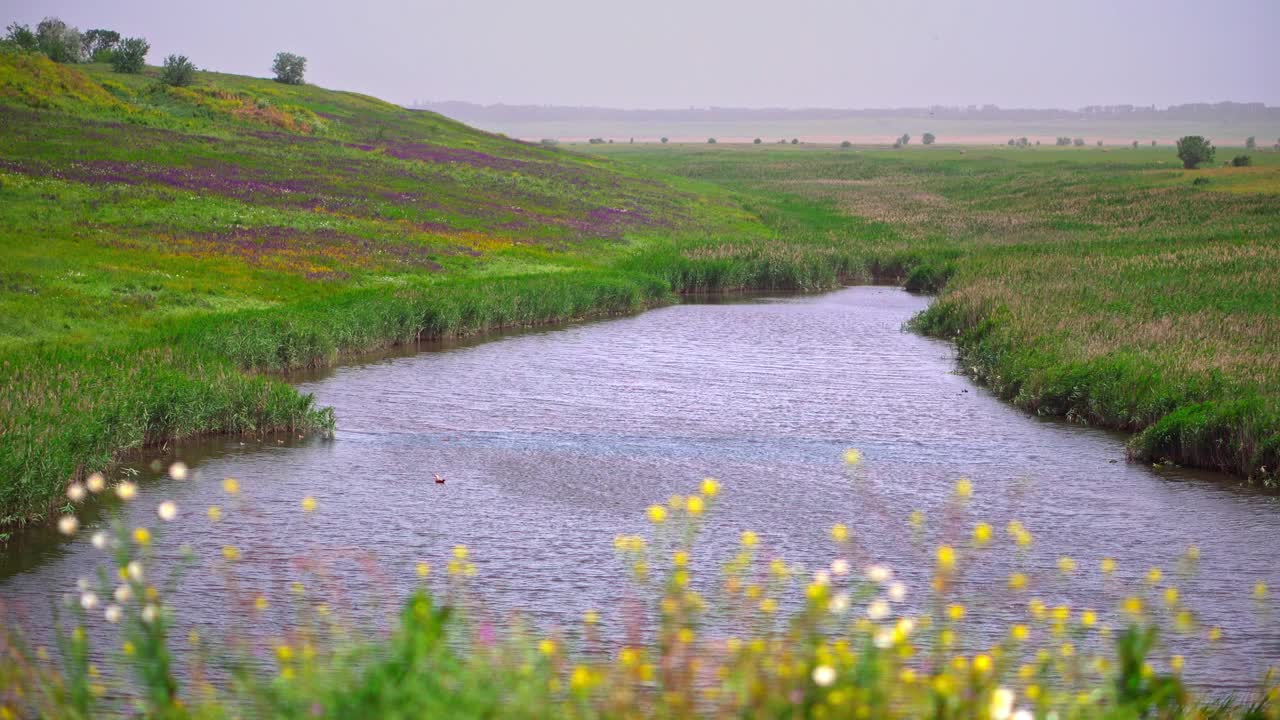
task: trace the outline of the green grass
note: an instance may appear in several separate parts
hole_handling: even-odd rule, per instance
[[[154,68],[138,76],[113,74],[106,66],[58,66],[36,55],[0,54],[0,315],[0,531],[48,515],[69,481],[109,466],[138,447],[209,433],[326,432],[335,419],[273,375],[412,340],[631,312],[673,299],[674,293],[749,288],[820,289],[865,274],[858,256],[805,221],[792,224],[787,239],[749,209],[718,187],[484,133],[431,113],[409,111],[365,96],[205,72],[190,89],[159,86]]]
[[[1006,398],[1031,411],[1137,433],[1130,446],[1136,457],[1225,470],[1270,483],[1280,467],[1280,256],[1280,153],[1254,152],[1255,167],[1183,170],[1171,149],[1013,148],[883,148],[613,145],[592,147],[595,152],[689,178],[713,182],[742,195],[765,222],[787,236],[799,225],[801,235],[841,239],[841,253],[903,274],[908,288],[941,291],[935,304],[913,323],[922,331],[958,342],[965,369]],[[1236,152],[1224,147],[1220,159]]]

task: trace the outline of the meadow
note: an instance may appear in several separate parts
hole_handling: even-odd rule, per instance
[[[1135,431],[1134,453],[1270,478],[1277,456],[1277,158],[1255,152],[1256,167],[1181,172],[1169,151],[607,146],[608,158],[520,142],[358,95],[206,72],[188,89],[158,86],[154,68],[136,77],[0,51],[0,530],[54,518],[63,535],[78,536],[84,504],[136,502],[137,486],[115,466],[128,453],[205,434],[325,433],[341,420],[286,384],[289,372],[416,340],[637,311],[683,294],[752,289],[817,290],[872,279],[941,294],[916,327],[957,341],[969,372],[1027,409]],[[416,567],[422,586],[393,616],[367,625],[368,607],[344,608],[321,582],[293,585],[287,623],[268,622],[266,597],[227,597],[232,632],[174,634],[182,624],[166,601],[181,576],[161,577],[162,557],[183,557],[183,519],[200,512],[213,524],[252,519],[252,500],[228,477],[225,506],[191,509],[160,502],[152,524],[92,531],[102,567],[66,598],[53,648],[5,623],[0,648],[0,717],[285,717],[422,716],[618,717],[1275,718],[1275,678],[1259,661],[1256,694],[1203,696],[1182,682],[1183,659],[1162,641],[1223,642],[1221,629],[1201,624],[1177,583],[1198,570],[1199,548],[1187,547],[1178,567],[1151,568],[1117,607],[1072,607],[1047,600],[1057,586],[1085,575],[1114,578],[1115,562],[1084,569],[1065,553],[1050,572],[1015,572],[981,601],[1026,609],[994,644],[966,634],[966,621],[982,611],[953,592],[991,553],[1025,553],[1034,537],[1016,518],[992,524],[968,513],[974,484],[960,479],[943,518],[903,517],[927,563],[927,580],[911,588],[861,544],[856,519],[830,527],[831,558],[785,559],[748,529],[712,573],[691,569],[723,488],[711,479],[646,511],[652,533],[616,537],[619,601],[562,630],[483,612],[483,584],[466,546]],[[261,549],[226,544],[216,558],[189,558],[235,584],[238,562]],[[298,497],[300,516],[341,511]],[[846,468],[856,487],[862,454],[848,450]],[[1251,592],[1265,614],[1270,589],[1259,583]]]
[[[957,342],[964,371],[1028,411],[1136,433],[1130,448],[1137,459],[1222,469],[1265,483],[1274,482],[1280,458],[1280,256],[1280,152],[1252,152],[1253,167],[1208,167],[1185,171],[1170,148],[855,147],[854,146],[592,145],[590,151],[727,188],[780,234],[845,239],[849,253],[905,274],[907,288],[938,293],[937,301],[913,323],[918,330]],[[1221,148],[1219,162],[1243,150]]]

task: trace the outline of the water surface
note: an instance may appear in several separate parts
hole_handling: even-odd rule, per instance
[[[834,556],[826,531],[835,522],[849,523],[859,541],[858,563],[877,558],[894,566],[919,598],[925,594],[931,547],[942,538],[961,539],[978,519],[997,526],[997,548],[966,574],[959,592],[988,595],[969,622],[995,636],[1021,615],[1029,597],[1106,610],[1127,593],[1140,590],[1149,567],[1163,567],[1195,609],[1202,628],[1223,626],[1226,641],[1208,653],[1203,642],[1176,644],[1194,680],[1217,687],[1248,687],[1266,665],[1280,657],[1280,633],[1249,596],[1255,580],[1280,585],[1280,510],[1275,499],[1211,474],[1128,464],[1118,435],[1025,415],[956,374],[951,346],[901,330],[928,301],[893,288],[858,287],[820,296],[666,307],[629,318],[501,337],[346,366],[306,379],[301,387],[335,409],[340,424],[334,438],[247,443],[227,439],[177,452],[199,472],[196,480],[148,480],[132,505],[103,507],[91,526],[118,515],[153,526],[156,503],[173,498],[185,513],[156,548],[161,564],[174,562],[178,540],[190,543],[199,558],[173,601],[183,619],[215,625],[244,614],[258,593],[274,599],[271,612],[285,612],[291,580],[349,600],[352,612],[376,613],[415,584],[413,568],[422,559],[443,567],[454,544],[469,545],[479,572],[475,586],[494,607],[524,607],[547,624],[570,624],[587,608],[610,608],[625,590],[611,541],[617,533],[647,532],[643,509],[714,474],[726,488],[712,515],[702,565],[729,553],[741,528],[759,531],[765,551],[814,568]],[[0,596],[38,628],[48,624],[47,598],[69,591],[102,560],[83,533],[71,542],[29,537],[4,559]],[[1016,517],[1037,537],[1031,552],[1017,561],[1002,528]],[[224,544],[242,547],[230,614],[219,555]],[[955,479],[972,477],[976,492],[964,516],[948,511]],[[1201,547],[1201,573],[1181,578],[1173,570],[1189,544]],[[1033,590],[1019,595],[1004,589],[1004,578],[1015,569],[1032,575]],[[905,518],[915,509],[925,512],[927,540],[915,543]],[[861,448],[867,459],[856,475],[847,474],[840,456],[849,447]],[[1062,553],[1075,557],[1081,570],[1067,583],[1055,568]],[[244,495],[229,500],[219,486],[223,476],[239,477]],[[1103,582],[1097,564],[1108,555],[1120,563],[1116,579]],[[227,519],[215,526],[203,513],[213,504],[224,507]],[[298,501],[311,494],[320,510],[304,515]],[[443,487],[429,481],[436,471],[449,478]]]

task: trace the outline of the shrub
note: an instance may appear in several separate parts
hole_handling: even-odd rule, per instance
[[[1133,149],[1137,149],[1139,147],[1139,143],[1137,140],[1133,140],[1135,141],[1132,141],[1132,145]]]
[[[1182,161],[1185,169],[1195,169],[1199,164],[1212,162],[1215,154],[1215,149],[1210,142],[1202,136],[1185,136],[1177,141],[1177,155]]]
[[[188,86],[193,82],[196,69],[193,63],[185,55],[175,55],[171,54],[165,58],[160,76],[161,84],[177,87]]]
[[[1071,139],[1068,137],[1057,137],[1055,145],[1060,146],[1067,146],[1071,145]]]
[[[1152,139],[1150,143],[1151,147],[1156,147],[1157,145],[1157,141]]]
[[[762,143],[762,139],[758,137],[753,140],[753,144],[754,144],[758,145]]]
[[[903,146],[908,145],[912,137],[908,134],[904,133],[897,141]]]
[[[120,42],[111,56],[111,63],[115,72],[131,74],[136,74],[141,72],[145,66],[145,59],[150,47],[148,42],[142,38],[127,38]]]
[[[1256,140],[1255,136],[1249,136],[1246,140],[1245,145],[1246,149],[1251,150],[1256,149]]]
[[[1194,186],[1202,186],[1210,184],[1210,178],[1201,176],[1194,179],[1191,184]]]
[[[840,146],[843,148],[847,148],[852,147],[852,143],[849,140],[845,140],[841,142]]]
[[[589,144],[605,144],[605,140],[601,138],[591,138],[588,140]]]
[[[668,138],[664,136],[660,140],[662,144],[666,144],[670,141],[669,140]]]
[[[90,62],[109,62],[121,43],[121,35],[116,31],[101,29],[90,29],[81,35],[81,56]]]
[[[35,33],[38,49],[55,62],[64,63],[76,63],[81,61],[81,33],[75,28],[54,17],[47,17],[38,24]]]
[[[276,82],[292,85],[302,85],[304,81],[306,58],[289,52],[278,52],[275,57],[272,67]]]
[[[1247,167],[1252,166],[1251,157],[1247,155],[1237,155],[1232,159],[1231,163],[1233,167]]]
[[[540,144],[546,147],[555,147],[559,145],[558,140],[550,138],[544,138],[540,140]]]
[[[1098,140],[1096,143],[1097,148],[1098,147],[1102,147],[1103,146],[1103,142],[1102,140]]]
[[[713,137],[711,137],[707,139],[707,143],[710,144],[716,144],[717,140]]]
[[[798,138],[794,138],[790,141],[792,145],[796,145],[800,143],[799,142]]]
[[[32,52],[39,49],[36,35],[29,26],[13,23],[6,27],[6,35],[0,44],[23,51]]]
[[[1009,146],[1013,146],[1015,145],[1015,141],[1013,138],[1009,138],[1011,139],[1008,139],[1007,144]]]
[[[1085,145],[1085,142],[1083,138],[1076,137],[1072,142],[1073,145],[1077,147],[1081,147]]]

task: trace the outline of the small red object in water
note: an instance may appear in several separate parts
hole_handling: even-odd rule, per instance
[[[437,473],[434,476],[434,480],[436,484],[445,484],[445,479]]]

